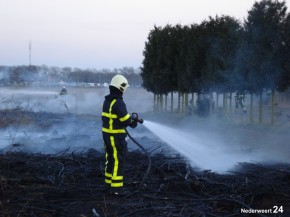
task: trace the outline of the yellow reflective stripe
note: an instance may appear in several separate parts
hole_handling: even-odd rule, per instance
[[[114,99],[111,103],[109,110],[109,114],[113,113],[112,112],[112,108],[116,101],[116,99]],[[109,129],[112,130],[113,130],[113,120],[114,119],[110,118],[109,123]]]
[[[111,103],[110,105],[109,112],[111,115],[113,105],[115,104],[116,100],[115,98]]]
[[[123,122],[129,119],[130,117],[130,115],[128,114],[118,120],[122,121],[120,122]]]
[[[108,179],[105,179],[105,183],[110,184],[112,183],[112,181]]]
[[[118,180],[123,180],[123,176],[113,176],[112,179],[113,181]]]
[[[105,176],[108,177],[112,177],[112,174],[105,172]]]
[[[117,150],[115,145],[114,136],[110,136],[111,145],[113,149],[114,165],[112,177],[117,177],[119,163],[117,154]]]
[[[103,112],[102,111],[102,116],[104,116],[110,118],[117,118],[117,115],[115,114],[111,114]]]
[[[114,99],[111,103],[109,109],[109,113],[105,112],[102,112],[102,116],[110,118],[109,119],[109,128],[102,128],[102,131],[108,133],[116,134],[117,133],[126,133],[125,129],[113,129],[113,120],[114,118],[118,118],[117,114],[112,114],[112,110],[113,106],[116,102],[116,99]],[[130,118],[130,115],[128,114],[123,117],[118,119],[122,122],[125,121]]]
[[[102,128],[102,131],[108,133],[125,133],[125,130],[123,129],[118,129],[114,130],[112,129]]]
[[[111,187],[122,187],[123,185],[123,183],[111,183]]]

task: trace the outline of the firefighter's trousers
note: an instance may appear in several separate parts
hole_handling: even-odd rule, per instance
[[[124,173],[124,167],[126,162],[127,148],[127,143],[125,139],[125,135],[116,135],[116,136],[111,134],[103,133],[104,144],[106,161],[105,176],[105,182],[107,187],[115,188],[116,189],[120,189],[123,187]]]

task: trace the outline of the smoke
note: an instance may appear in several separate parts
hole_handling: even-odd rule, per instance
[[[66,150],[70,152],[75,151],[79,152],[90,148],[99,149],[102,147],[101,134],[100,124],[99,126],[93,119],[84,121],[80,119],[74,118],[70,118],[72,119],[61,120],[61,123],[54,123],[54,125],[50,127],[28,126],[21,126],[20,128],[10,127],[6,129],[0,130],[1,135],[0,138],[0,151],[21,151],[35,153],[55,154],[62,152]],[[50,115],[50,118],[54,118],[54,116]]]
[[[54,88],[0,88],[0,110],[9,109],[20,108],[27,111],[39,112],[64,113],[82,114],[101,115],[102,105],[105,97],[109,92],[108,88],[68,88],[68,95],[59,95],[60,90],[59,86]],[[147,112],[152,110],[152,94],[141,88],[129,88],[124,95],[124,100],[127,105],[128,112]]]
[[[128,129],[130,134],[149,150],[161,151],[167,155],[173,155],[180,154],[187,158],[193,167],[221,172],[231,170],[238,162],[289,162],[290,157],[289,146],[289,128],[260,127],[256,126],[227,124],[224,120],[210,121],[201,118],[189,116],[183,117],[178,114],[166,113],[152,114],[153,96],[142,88],[128,88],[124,95],[124,99],[129,113],[136,112],[144,119],[144,126],[140,125],[135,129]],[[68,88],[68,95],[59,96],[60,87],[50,88],[26,88],[0,88],[0,117],[3,121],[3,114],[11,117],[7,118],[15,120],[6,124],[2,121],[0,125],[0,151],[24,151],[36,153],[46,153],[55,154],[65,150],[74,151],[81,151],[91,148],[103,151],[103,143],[101,129],[101,115],[104,98],[109,92],[107,88]],[[137,148],[129,139],[128,144],[129,150]]]
[[[101,131],[101,115],[104,98],[109,92],[108,88],[67,88],[69,94],[60,96],[59,94],[61,87],[49,88],[35,88],[25,87],[21,88],[0,88],[0,118],[7,115],[10,122],[5,125],[0,124],[0,151],[23,151],[37,153],[45,153],[54,154],[65,150],[74,151],[81,151],[89,148],[93,148],[102,151],[103,149],[103,143]],[[151,94],[140,88],[129,88],[124,95],[124,100],[127,104],[128,112],[147,112],[152,109]]]

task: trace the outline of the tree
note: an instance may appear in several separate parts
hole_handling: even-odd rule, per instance
[[[289,89],[290,83],[290,39],[290,13],[288,13],[286,18],[285,19],[283,24],[282,31],[281,36],[282,34],[282,39],[283,47],[281,52],[282,56],[282,68],[283,68],[281,77],[279,81],[278,82],[278,91],[282,92],[283,91],[287,90],[288,87]]]
[[[233,74],[233,70],[234,66],[233,62],[233,58],[236,52],[238,43],[241,26],[238,20],[228,16],[222,16],[220,17],[216,16],[215,18],[209,17],[209,21],[203,21],[201,24],[202,37],[201,42],[204,59],[201,71],[201,83],[202,85],[201,92],[210,94],[210,98],[212,98],[212,92],[217,92],[217,98],[216,103],[218,107],[218,93],[223,91],[224,95],[224,112],[226,112],[227,102],[226,93],[233,91],[233,84],[232,86],[231,81]],[[212,106],[212,101],[208,104]]]
[[[145,48],[143,52],[144,58],[141,69],[141,75],[143,80],[143,84],[144,88],[153,93],[157,95],[161,105],[162,99],[162,95],[165,94],[167,95],[170,91],[176,90],[176,86],[177,76],[174,72],[172,68],[174,67],[174,55],[175,49],[174,45],[175,41],[175,36],[172,27],[168,25],[163,28],[154,26],[154,29],[150,31],[148,36],[148,40],[145,44]]]
[[[252,91],[260,95],[259,123],[261,123],[263,118],[262,111],[262,95],[264,91],[272,90],[273,94],[278,87],[277,85],[283,74],[283,57],[282,52],[284,47],[283,43],[283,29],[285,24],[287,7],[286,6],[285,1],[280,2],[271,0],[263,0],[263,1],[255,3],[250,11],[249,11],[247,19],[245,23],[245,39],[249,49],[248,54],[250,54],[250,62],[248,63],[250,66],[247,76],[247,80],[251,85]],[[273,112],[272,113],[272,121],[273,119]]]

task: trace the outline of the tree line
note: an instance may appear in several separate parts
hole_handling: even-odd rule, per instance
[[[231,93],[246,93],[251,95],[250,118],[253,122],[253,95],[259,95],[262,102],[262,93],[270,90],[272,94],[272,123],[274,119],[274,111],[275,91],[283,92],[290,86],[290,18],[285,1],[271,0],[263,0],[254,3],[247,16],[243,22],[233,17],[224,15],[222,16],[210,17],[199,24],[184,25],[167,25],[163,27],[155,26],[149,33],[143,53],[144,59],[142,63],[141,72],[144,87],[149,91],[154,93],[154,98],[158,106],[162,108],[164,103],[167,110],[167,96],[171,94],[171,101],[170,110],[173,111],[173,93],[178,92],[178,112],[184,111],[184,104],[188,105],[188,95],[192,94],[192,101],[195,93],[199,96],[209,96],[211,113],[213,108],[213,92],[224,94],[223,100],[225,105],[228,98],[232,100]],[[260,103],[259,121],[262,122],[262,103]]]
[[[58,85],[62,81],[69,84],[74,84],[74,86],[82,86],[83,84],[92,83],[99,84],[110,83],[112,77],[117,74],[123,74],[128,80],[131,86],[138,86],[142,85],[142,79],[140,75],[140,69],[136,69],[132,67],[125,67],[117,69],[109,70],[111,69],[102,69],[98,70],[94,69],[85,69],[66,67],[62,67],[64,68],[54,66],[50,67],[45,65],[40,66],[32,65],[24,65],[20,66],[0,66],[0,83],[3,85],[30,85],[36,83],[49,86],[54,85]]]

